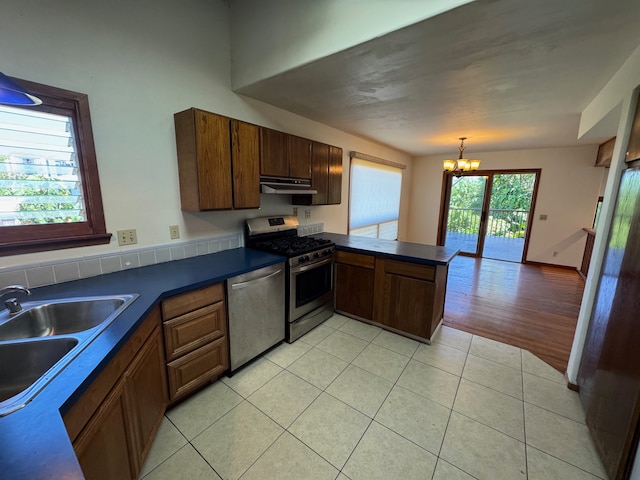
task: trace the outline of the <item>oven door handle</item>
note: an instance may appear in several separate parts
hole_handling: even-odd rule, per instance
[[[246,286],[255,282],[262,281],[266,280],[279,274],[282,272],[282,269],[278,269],[278,270],[268,275],[249,280],[250,281],[241,282],[230,285],[232,289],[237,289],[246,287]]]
[[[303,266],[295,267],[291,268],[291,273],[294,274],[303,272],[323,265],[333,262],[334,258],[331,256],[326,258],[321,261],[310,264],[305,265]]]

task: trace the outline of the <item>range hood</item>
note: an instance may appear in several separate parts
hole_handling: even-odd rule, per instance
[[[270,194],[316,194],[318,191],[311,188],[311,180],[306,179],[280,178],[276,177],[260,177],[261,193]]]

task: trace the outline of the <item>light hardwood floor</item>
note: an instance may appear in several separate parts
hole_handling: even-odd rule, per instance
[[[444,325],[522,348],[530,351],[563,373],[566,369],[584,288],[584,281],[576,271],[548,266],[539,266],[485,259],[457,256],[450,265],[445,306]]]

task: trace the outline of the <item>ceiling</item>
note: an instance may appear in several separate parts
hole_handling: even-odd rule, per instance
[[[464,6],[245,87],[237,92],[350,133],[382,143],[415,156],[449,153],[457,156],[458,137],[466,136],[467,154],[471,157],[473,152],[569,146],[602,143],[608,136],[577,140],[580,114],[640,43],[640,2],[632,0],[478,0]],[[607,132],[612,137],[618,122],[615,118]]]

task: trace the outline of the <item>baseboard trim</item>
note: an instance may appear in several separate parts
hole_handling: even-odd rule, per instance
[[[525,264],[533,266],[548,267],[553,267],[562,269],[578,271],[577,267],[573,266],[565,265],[560,265],[541,262],[531,261],[526,261]]]
[[[580,391],[580,389],[579,385],[572,383],[569,379],[566,372],[565,373],[564,375],[567,386],[567,388],[573,391],[578,392]]]

